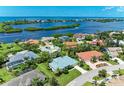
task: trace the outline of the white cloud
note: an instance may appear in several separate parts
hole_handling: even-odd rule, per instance
[[[116,7],[113,6],[107,6],[109,7],[105,7],[103,10],[103,11],[107,11],[112,9]]]
[[[114,8],[113,6],[109,7],[105,7],[104,10],[110,10]]]
[[[111,11],[113,8],[115,12],[124,12],[124,6],[108,6],[110,7],[106,7],[102,10],[105,11]]]

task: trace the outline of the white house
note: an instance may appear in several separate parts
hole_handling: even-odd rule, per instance
[[[109,56],[113,58],[118,56],[120,52],[121,53],[122,52],[122,48],[120,47],[110,47],[106,48],[106,50],[109,55]]]
[[[47,45],[45,46],[41,46],[38,48],[42,51],[48,52],[49,53],[53,53],[58,51],[59,52],[62,50],[57,46],[51,45]]]
[[[119,40],[119,45],[124,45],[124,40]],[[117,43],[117,40],[113,40],[114,43]]]
[[[51,42],[49,41],[56,39],[53,37],[42,37],[41,40],[43,42]]]

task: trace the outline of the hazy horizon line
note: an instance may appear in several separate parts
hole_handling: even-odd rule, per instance
[[[107,17],[97,16],[93,17],[95,16],[0,16],[1,17],[83,17],[81,18],[85,17],[84,18],[88,17],[93,18],[124,18],[124,17]]]

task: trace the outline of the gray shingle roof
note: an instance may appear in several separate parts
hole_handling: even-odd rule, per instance
[[[23,51],[19,52],[14,55],[13,55],[9,58],[9,62],[6,63],[6,65],[8,68],[12,68],[22,63],[23,63],[25,58],[34,59],[38,56],[34,53],[35,52],[24,50],[26,51]]]

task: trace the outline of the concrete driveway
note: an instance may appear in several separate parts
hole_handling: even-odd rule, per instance
[[[77,65],[74,67],[74,68],[81,72],[83,74],[87,72],[87,71],[83,69]]]
[[[112,58],[112,60],[117,60],[119,64],[124,64],[124,61],[119,58],[115,57],[116,58]]]
[[[6,83],[5,83],[0,86],[27,86],[31,84],[31,80],[34,78],[40,78],[42,80],[46,79],[45,78],[45,76],[41,73],[35,70],[31,71],[21,75],[22,76],[19,76],[11,80]]]

